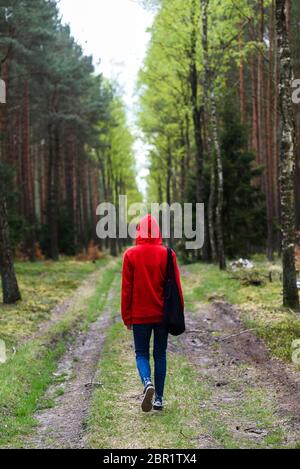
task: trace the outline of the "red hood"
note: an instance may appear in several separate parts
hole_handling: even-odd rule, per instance
[[[151,244],[162,245],[162,238],[159,226],[155,218],[150,215],[146,215],[146,216],[142,218],[137,226],[136,239],[136,245],[145,244]]]

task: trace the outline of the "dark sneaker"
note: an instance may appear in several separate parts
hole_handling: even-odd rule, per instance
[[[155,389],[152,383],[150,382],[145,386],[144,393],[143,401],[141,406],[144,413],[145,412],[150,412],[152,409],[152,402],[155,391]]]
[[[163,409],[163,404],[162,399],[160,399],[156,398],[153,405],[153,410],[160,411],[164,410]]]

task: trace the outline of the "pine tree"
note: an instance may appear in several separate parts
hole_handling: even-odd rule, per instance
[[[7,103],[0,103],[0,269],[2,285],[3,298],[3,302],[7,304],[14,303],[22,298],[19,289],[15,273],[9,232],[7,206],[7,195],[10,187],[9,180],[10,172],[7,164],[8,154],[7,156],[8,149],[7,126],[8,128]],[[0,49],[0,77],[4,79],[6,86],[8,81],[8,61],[11,51],[11,44],[4,43]],[[0,14],[0,23],[1,29],[5,31],[7,28],[7,12],[1,9]],[[3,68],[5,71],[4,76],[2,73]]]
[[[281,143],[280,159],[281,157],[280,178],[281,205],[282,245],[283,277],[283,305],[292,308],[299,308],[299,300],[296,280],[295,257],[294,249],[295,247],[295,194],[294,190],[295,164],[295,132],[291,90],[293,78],[293,73],[291,61],[291,55],[286,13],[287,2],[284,0],[276,0],[276,27],[280,66],[279,96],[280,110],[282,120]]]
[[[9,304],[14,303],[21,299],[21,295],[19,289],[15,273],[9,233],[7,207],[6,194],[9,186],[10,172],[4,163],[0,161],[0,268],[2,284],[3,300],[4,304]],[[4,110],[0,108],[0,113]]]
[[[246,127],[241,124],[238,118],[239,112],[233,100],[233,97],[228,97],[225,102],[222,118],[224,125],[221,144],[223,163],[224,161],[224,238],[226,250],[229,257],[233,258],[237,256],[246,256],[260,248],[265,238],[266,224],[266,215],[263,194],[259,187],[252,184],[254,178],[261,175],[263,169],[255,166],[255,156],[253,152],[248,150],[247,145],[248,136]]]
[[[120,159],[114,161],[112,150],[107,149],[100,168],[97,156],[102,140],[109,136],[115,124],[112,109],[115,98],[112,85],[96,74],[91,57],[85,56],[82,49],[73,38],[69,27],[62,24],[58,11],[57,0],[26,0],[19,2],[6,0],[1,7],[0,55],[7,58],[4,71],[8,91],[6,113],[2,120],[5,127],[5,153],[3,148],[1,156],[14,171],[11,188],[16,197],[8,197],[7,208],[13,242],[12,249],[17,243],[29,259],[34,260],[38,242],[45,254],[58,261],[60,252],[73,255],[81,251],[86,251],[91,240],[101,243],[95,238],[96,208],[104,197],[115,198],[125,186],[138,198],[140,197],[135,181],[135,169],[132,146],[128,144],[128,134],[124,135],[124,149],[122,155],[126,169],[119,175]],[[118,175],[113,181],[109,193],[102,185],[108,173]],[[121,141],[125,125],[123,121],[118,126]]]

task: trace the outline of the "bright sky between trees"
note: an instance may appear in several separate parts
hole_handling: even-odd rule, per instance
[[[93,55],[97,71],[101,72],[108,78],[117,79],[123,90],[128,113],[129,121],[137,138],[135,149],[138,165],[139,176],[138,180],[141,190],[145,191],[145,183],[144,178],[147,173],[146,166],[146,149],[139,135],[134,122],[134,109],[137,98],[135,94],[135,86],[138,72],[143,63],[146,53],[147,46],[150,36],[147,32],[147,28],[151,26],[153,21],[153,13],[144,10],[136,0],[60,0],[59,4],[64,22],[70,24],[72,33],[76,40],[83,46],[86,53]]]

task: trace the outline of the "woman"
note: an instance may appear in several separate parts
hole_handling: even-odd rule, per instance
[[[144,388],[144,395],[142,405],[142,411],[163,410],[163,399],[167,365],[166,360],[168,333],[162,324],[163,316],[164,290],[166,278],[167,256],[167,249],[162,244],[162,236],[157,221],[151,215],[147,215],[140,222],[137,227],[136,246],[127,250],[124,256],[122,276],[122,298],[121,307],[123,320],[128,329],[133,331],[137,366]],[[152,383],[149,351],[152,332],[154,333],[154,345],[153,354],[155,367],[154,372],[154,387]],[[177,283],[179,288],[182,304],[183,298],[180,277],[175,254],[173,251],[173,259]],[[153,403],[154,393],[155,398]]]

